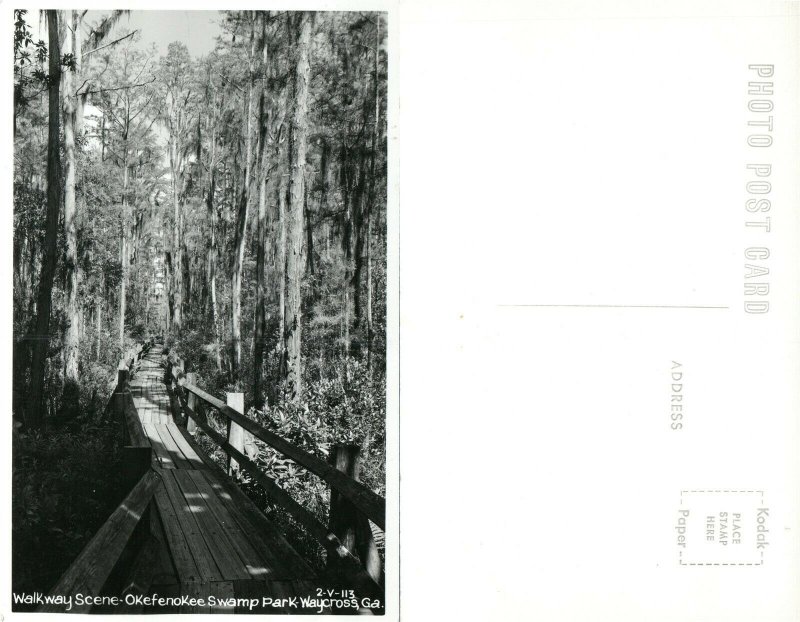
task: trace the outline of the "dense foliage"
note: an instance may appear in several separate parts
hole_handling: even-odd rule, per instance
[[[66,426],[43,433],[14,434],[13,440],[15,460],[12,489],[14,498],[12,519],[13,523],[12,551],[13,557],[12,590],[17,593],[40,591],[51,587],[125,496],[121,478],[119,424],[100,420],[102,411],[95,416],[80,417]]]

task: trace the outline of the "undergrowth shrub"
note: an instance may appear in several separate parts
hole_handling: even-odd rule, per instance
[[[327,461],[332,446],[338,443],[355,444],[361,447],[360,479],[368,488],[385,497],[385,379],[377,374],[370,374],[364,362],[353,358],[340,358],[329,364],[321,378],[318,369],[311,365],[305,367],[303,399],[299,402],[283,401],[265,405],[260,411],[250,407],[248,417],[310,454]],[[261,470],[325,525],[328,521],[330,495],[328,485],[315,475],[274,449],[254,438],[259,451],[255,461]],[[271,503],[261,488],[245,471],[239,474],[240,484],[248,495],[267,513],[299,553],[320,568],[325,559],[321,547],[285,511]],[[197,437],[202,447],[224,470],[227,466],[226,455],[212,440],[200,432]],[[208,422],[223,438],[226,433],[226,421],[214,409],[208,409]],[[215,389],[218,396],[229,388],[223,384],[223,389]],[[277,394],[283,396],[283,385],[278,385]],[[203,387],[203,378],[199,376],[198,383]]]
[[[13,560],[12,589],[16,592],[48,591],[107,519],[128,492],[122,488],[120,461],[120,427],[118,422],[96,422],[86,414],[63,427],[42,432],[13,432],[14,465],[12,478],[12,552]]]

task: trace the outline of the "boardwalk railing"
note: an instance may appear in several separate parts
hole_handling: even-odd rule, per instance
[[[145,342],[127,350],[123,353],[118,365],[117,380],[117,384],[104,410],[104,416],[108,416],[112,409],[117,403],[116,397],[118,393],[127,390],[127,385],[130,375],[130,370],[149,352],[153,345],[153,338]]]
[[[171,355],[166,362],[166,379],[187,418],[185,423],[177,409],[173,414],[182,425],[192,421],[262,487],[270,499],[285,510],[317,540],[327,552],[329,569],[349,580],[352,585],[367,596],[383,599],[383,575],[367,519],[385,530],[385,500],[348,474],[358,473],[351,456],[348,461],[346,450],[334,456],[334,464],[329,464],[303,450],[235,410],[230,406],[192,383],[193,376],[183,372],[184,362]],[[297,502],[245,454],[243,444],[235,442],[232,437],[233,424],[238,425],[258,439],[318,476],[331,487],[330,529],[324,525],[309,511]],[[197,399],[217,410],[227,421],[227,434],[225,438],[214,429],[196,407]],[[352,553],[351,548],[361,553],[361,559]],[[368,556],[363,551],[372,551]]]
[[[135,366],[152,348],[153,343],[150,339],[145,344],[126,352],[118,367],[118,378],[116,387],[111,399],[113,403],[113,410],[122,424],[123,448],[123,467],[126,481],[135,482],[144,470],[150,467],[152,459],[152,450],[151,445],[144,432],[133,399],[129,386],[130,376]]]
[[[94,536],[45,598],[45,603],[37,610],[41,612],[63,612],[66,606],[59,598],[63,599],[67,595],[81,594],[84,598],[73,603],[70,613],[88,613],[96,603],[92,600],[99,596],[119,562],[126,548],[134,537],[137,526],[147,527],[148,521],[143,519],[161,479],[153,469],[148,469],[131,491]]]
[[[125,550],[147,536],[148,520],[141,520],[146,514],[160,480],[158,474],[151,469],[152,449],[143,432],[128,386],[130,373],[135,365],[152,348],[152,340],[124,352],[118,366],[117,383],[105,411],[111,411],[122,423],[123,455],[122,459],[123,477],[131,491],[96,533],[45,598],[45,603],[37,610],[43,612],[64,612],[65,604],[59,601],[59,596],[81,593],[85,598],[81,604],[73,603],[70,613],[87,613],[94,607],[92,599],[100,595],[115,570],[119,567]],[[137,529],[141,536],[136,538]]]

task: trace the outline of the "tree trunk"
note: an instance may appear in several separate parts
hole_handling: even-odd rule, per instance
[[[279,163],[286,165],[286,173],[282,174],[282,167],[278,165],[278,179],[276,184],[279,225],[279,234],[277,244],[277,276],[279,323],[278,337],[276,350],[279,355],[279,373],[281,378],[285,378],[286,374],[286,311],[285,307],[286,297],[286,287],[287,273],[286,269],[287,247],[287,209],[289,162],[288,148],[284,139],[279,139],[278,156]],[[282,112],[285,112],[286,104],[286,98],[284,93]]]
[[[330,147],[327,141],[323,141],[322,146],[320,160],[320,194],[318,206],[318,211],[320,215],[324,215],[328,209],[328,164],[330,151]],[[326,260],[330,260],[330,228],[328,222],[321,219],[323,227],[325,246],[324,255]]]
[[[350,302],[349,298],[350,286],[350,278],[346,275],[343,291],[342,313],[343,317],[343,354],[346,359],[350,356]]]
[[[149,332],[150,320],[150,311],[152,300],[153,293],[151,288],[151,284],[148,282],[143,293],[145,302],[145,306],[144,321],[145,330]]]
[[[252,99],[254,76],[255,37],[255,18],[251,16],[251,21],[248,82],[246,108],[245,164],[243,185],[240,191],[235,240],[234,258],[231,282],[231,295],[232,299],[231,310],[232,360],[233,380],[237,383],[241,361],[241,304],[242,270],[244,259],[248,214],[250,182],[252,159],[251,147],[252,141]]]
[[[364,203],[364,189],[366,174],[366,163],[363,150],[360,150],[358,169],[358,181],[354,188],[353,199],[353,230],[355,237],[352,280],[353,295],[354,327],[359,328],[362,322],[363,308],[361,286],[364,263],[364,253],[366,210]],[[367,113],[365,105],[365,118]]]
[[[172,279],[172,330],[179,334],[182,324],[182,282],[183,278],[182,261],[182,224],[183,214],[181,196],[180,170],[178,137],[174,136],[171,140],[170,148],[171,150],[170,157],[172,180],[173,202],[173,232],[171,258],[173,263],[171,267]]]
[[[257,409],[263,407],[264,397],[262,388],[263,378],[263,356],[265,348],[266,316],[265,250],[267,240],[266,231],[267,226],[266,219],[266,179],[262,179],[260,183],[259,196],[259,205],[257,229],[256,284],[256,301],[254,335],[254,361],[253,394],[254,404]]]
[[[165,274],[164,283],[164,296],[166,301],[164,323],[165,321],[165,332],[170,333],[171,331],[174,303],[172,275],[172,265],[171,252],[168,250],[164,250],[164,270]]]
[[[101,162],[105,162],[105,112],[101,110]]]
[[[182,281],[181,300],[183,307],[180,318],[191,317],[192,283],[192,278],[191,263],[189,257],[188,249],[186,245],[184,231],[181,231],[181,263],[183,272]],[[183,216],[182,218],[182,226],[183,224]]]
[[[354,166],[350,161],[350,151],[347,145],[345,134],[342,138],[343,146],[340,155],[340,169],[341,187],[344,206],[344,223],[342,239],[344,255],[345,272],[342,293],[343,300],[342,305],[344,342],[343,351],[345,358],[349,357],[351,352],[350,325],[351,289],[357,312],[359,305],[358,291],[359,273],[354,267],[358,269],[358,263],[354,261],[354,255],[358,255],[362,251],[360,229],[360,199],[363,182],[362,168],[363,162],[363,150],[360,150],[358,161]]]
[[[259,109],[258,173],[259,177],[259,198],[257,222],[256,281],[256,292],[254,336],[253,393],[254,406],[261,409],[264,403],[263,384],[263,356],[265,348],[266,330],[266,301],[265,260],[267,240],[267,152],[266,148],[267,136],[267,126],[266,93],[264,88],[261,93]],[[268,65],[268,47],[264,43],[262,58],[262,70],[266,73]],[[262,39],[265,33],[266,23],[262,12]]]
[[[76,150],[75,139],[78,123],[78,98],[74,97],[75,85],[75,76],[78,71],[77,65],[73,70],[69,70],[63,73],[63,99],[65,172],[64,209],[64,221],[66,248],[65,270],[66,274],[66,327],[64,341],[65,352],[64,397],[63,402],[66,410],[73,414],[77,413],[78,403],[80,323],[80,314],[77,297],[78,291],[78,251],[75,192],[76,186]],[[62,12],[62,16],[69,19],[65,40],[65,53],[72,54],[78,63],[81,49],[79,20],[77,11]]]
[[[309,275],[313,276],[315,272],[314,268],[313,235],[313,227],[309,212],[308,203],[308,193],[306,188],[304,188],[304,218],[306,222],[306,270]]]
[[[367,370],[371,374],[372,367],[372,351],[374,331],[373,326],[372,299],[372,269],[371,246],[372,223],[368,213],[366,240],[366,313],[367,345]]]
[[[291,163],[290,180],[290,202],[287,223],[287,284],[286,309],[287,387],[291,401],[299,401],[302,394],[301,332],[302,324],[301,308],[302,304],[301,286],[304,267],[302,253],[304,222],[305,173],[307,130],[307,108],[310,72],[309,51],[313,14],[309,12],[301,12],[297,18],[297,44],[296,69],[294,73],[293,108],[289,146]]]
[[[208,277],[212,324],[215,343],[215,355],[217,370],[222,372],[222,363],[220,351],[221,337],[219,328],[218,309],[216,286],[216,264],[217,254],[216,231],[216,210],[214,204],[214,196],[216,188],[216,135],[214,127],[211,136],[210,155],[211,159],[210,168],[210,179],[206,205],[210,223],[210,238],[208,248]]]
[[[104,274],[101,278],[100,296],[95,300],[96,329],[95,360],[100,361],[100,354],[102,338],[102,319],[103,301],[105,294],[105,278]]]
[[[60,129],[60,46],[58,30],[58,14],[56,10],[47,10],[49,71],[48,102],[47,190],[47,202],[45,242],[37,300],[37,310],[31,369],[31,390],[29,410],[26,414],[26,425],[31,428],[39,428],[43,425],[47,404],[44,393],[45,370],[50,337],[49,333],[53,282],[55,273],[57,234],[61,196],[61,182],[59,133]]]
[[[375,114],[372,139],[372,144],[370,170],[370,179],[366,217],[367,222],[366,231],[366,315],[367,341],[367,367],[370,374],[372,370],[372,356],[374,332],[372,306],[372,257],[371,253],[372,231],[372,211],[376,198],[375,186],[376,178],[376,165],[378,141],[378,136],[380,129],[379,66],[380,36],[380,16],[377,14],[375,49],[374,78],[374,94]]]
[[[122,229],[121,252],[121,265],[122,269],[120,289],[119,308],[119,335],[120,347],[124,352],[125,346],[125,324],[128,274],[128,185],[129,178],[128,171],[128,150],[127,141],[124,141],[122,206]]]
[[[349,357],[350,344],[349,329],[349,293],[352,279],[351,272],[351,208],[349,186],[346,172],[347,166],[346,150],[343,146],[340,167],[342,193],[344,206],[344,224],[342,237],[344,270],[344,282],[342,288],[342,352],[345,359]]]
[[[216,363],[218,371],[222,371],[221,346],[222,338],[218,313],[218,305],[216,283],[217,250],[216,235],[216,210],[213,205],[210,206],[211,218],[211,247],[209,253],[209,284],[213,327],[215,340],[216,341],[215,352]],[[212,182],[212,191],[209,197],[213,196],[213,179]]]

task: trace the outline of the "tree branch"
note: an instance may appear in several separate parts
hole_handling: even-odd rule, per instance
[[[77,97],[80,92],[80,91],[89,81],[89,79],[87,77],[81,85],[76,91],[74,95],[75,96]]]
[[[103,49],[114,45],[134,35],[140,31],[137,29],[128,34],[123,36],[116,40],[107,44],[100,46],[88,51],[83,53],[81,57],[83,59],[89,55],[93,53]]]
[[[156,81],[156,77],[153,75],[153,79],[147,82],[136,84],[124,85],[119,87],[111,88],[106,88],[100,89],[93,91],[88,91],[82,94],[87,94],[102,93],[123,90],[134,88],[147,85],[152,83]]]

